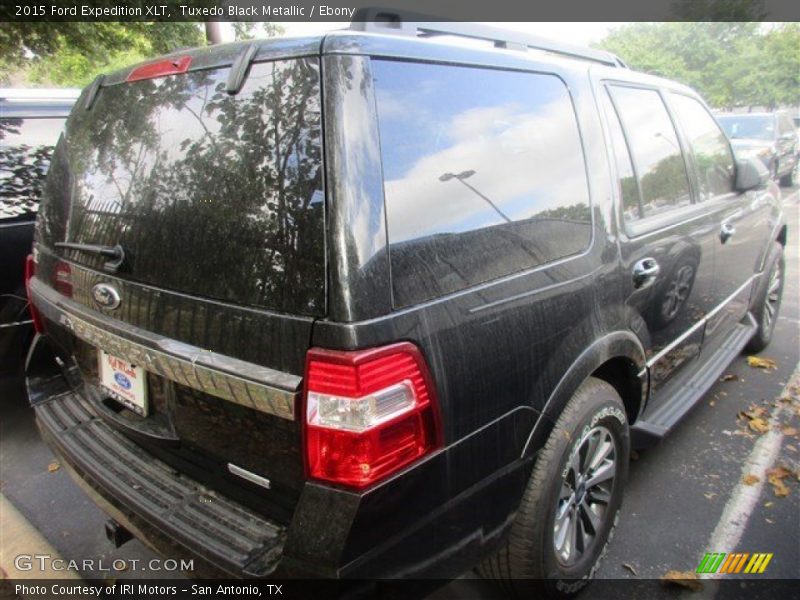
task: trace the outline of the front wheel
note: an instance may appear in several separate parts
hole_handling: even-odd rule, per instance
[[[624,405],[613,387],[599,379],[589,378],[570,399],[538,457],[513,524],[506,547],[482,564],[479,570],[482,575],[498,579],[518,597],[544,595],[570,597],[584,587],[593,576],[611,538],[621,503],[628,468],[630,445],[628,426]]]

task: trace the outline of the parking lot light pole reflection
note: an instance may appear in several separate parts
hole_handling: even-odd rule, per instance
[[[489,204],[506,222],[510,223],[513,221],[505,214],[487,197],[467,182],[465,180],[475,174],[476,170],[467,170],[457,174],[448,172],[441,175],[438,179],[442,182],[446,182],[455,179],[461,182],[466,187]]]

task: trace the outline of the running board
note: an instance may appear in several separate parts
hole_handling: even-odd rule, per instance
[[[749,312],[744,323],[739,323],[706,360],[694,368],[694,372],[678,386],[677,392],[670,398],[664,398],[662,404],[647,412],[631,427],[632,444],[634,448],[645,448],[653,446],[660,442],[692,408],[716,382],[734,358],[740,354],[758,328],[754,319]]]

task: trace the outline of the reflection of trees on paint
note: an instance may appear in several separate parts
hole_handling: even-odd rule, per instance
[[[24,120],[20,118],[1,118],[0,123],[0,218],[30,214],[36,212],[43,185],[53,148],[51,145],[34,146],[24,143],[16,143],[17,138],[24,139]]]
[[[70,124],[67,143],[70,165],[76,178],[71,221],[71,241],[112,245],[120,243],[133,255],[132,277],[155,281],[164,287],[297,312],[318,313],[323,307],[324,277],[319,85],[318,67],[313,60],[292,60],[254,65],[240,94],[232,96],[225,91],[225,71],[208,71],[104,88],[91,111],[84,112]],[[94,260],[83,254],[79,259],[85,262]]]

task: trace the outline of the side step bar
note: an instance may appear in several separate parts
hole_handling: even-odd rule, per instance
[[[745,322],[738,324],[712,355],[706,358],[701,368],[697,368],[689,378],[681,383],[676,394],[669,398],[664,398],[663,402],[651,411],[646,411],[642,418],[634,424],[631,430],[633,448],[644,448],[653,446],[660,442],[707,392],[721,376],[729,364],[745,347],[757,329],[755,321],[749,312]]]

